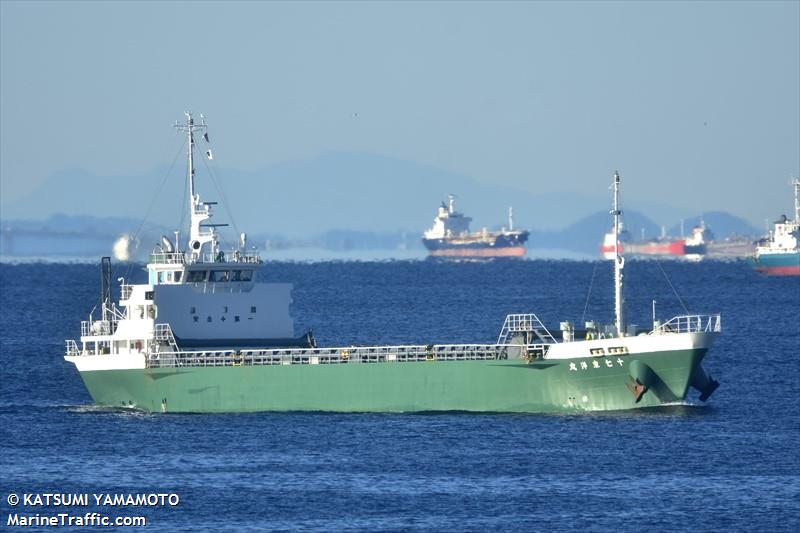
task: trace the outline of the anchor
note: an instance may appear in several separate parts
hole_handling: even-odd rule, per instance
[[[640,382],[638,378],[629,377],[629,379],[626,384],[628,388],[631,392],[634,398],[634,402],[637,403],[641,400],[642,396],[648,391],[648,387]]]

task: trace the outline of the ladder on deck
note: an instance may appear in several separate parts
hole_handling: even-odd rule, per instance
[[[533,312],[527,314],[509,314],[506,318],[498,338],[497,344],[509,344],[515,333],[532,333],[545,344],[554,344],[558,342]],[[527,337],[527,342],[530,343],[532,339]]]
[[[172,351],[177,352],[179,348],[178,347],[176,340],[171,329],[170,324],[166,323],[155,324],[155,333],[154,337],[156,342],[168,344],[172,349]]]

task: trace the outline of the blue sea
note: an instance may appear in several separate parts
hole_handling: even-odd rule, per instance
[[[626,268],[626,293],[630,319],[644,327],[650,325],[653,299],[660,319],[685,312],[722,313],[723,332],[705,360],[705,368],[722,384],[705,405],[697,400],[657,409],[584,415],[496,414],[355,414],[273,413],[210,415],[153,415],[93,407],[76,370],[63,360],[64,339],[80,337],[79,326],[100,298],[98,264],[0,264],[0,346],[3,360],[0,401],[0,486],[3,529],[66,530],[70,527],[9,527],[9,516],[85,515],[94,512],[109,517],[146,517],[146,531],[789,531],[800,531],[800,278],[769,278],[756,274],[743,262],[628,262]],[[507,312],[534,312],[554,330],[561,320],[611,322],[613,310],[611,265],[607,262],[525,260],[453,263],[422,261],[346,262],[268,262],[261,279],[294,283],[292,312],[298,333],[311,327],[321,345],[387,343],[494,342]],[[178,505],[96,506],[96,494],[174,494]],[[69,506],[10,504],[13,494],[89,494],[90,505]],[[111,278],[144,281],[143,267],[118,264]]]

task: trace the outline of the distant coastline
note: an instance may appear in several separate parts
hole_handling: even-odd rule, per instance
[[[132,218],[57,214],[43,221],[29,220],[1,220],[0,225],[0,260],[42,258],[61,260],[87,258],[93,260],[102,255],[110,255],[116,240],[123,235],[136,236],[136,242],[131,246],[132,260],[143,261],[158,242],[161,235],[173,235],[172,229],[159,225],[145,224]],[[272,233],[258,233],[248,236],[248,242],[262,253],[265,259],[308,260],[326,258],[423,258],[426,254],[421,242],[422,226],[426,221],[421,221],[421,228],[414,230],[409,229],[384,232],[346,229],[331,229],[300,237],[293,237]],[[527,255],[532,258],[577,259],[598,257],[598,246],[606,229],[607,212],[602,211],[588,216],[561,230],[531,230]],[[707,213],[701,216],[719,240],[739,237],[758,238],[759,232],[742,219],[728,213]],[[627,227],[633,236],[657,237],[662,228],[644,215],[631,211],[626,214]],[[668,235],[676,236],[680,234],[680,224],[664,229]],[[689,228],[701,218],[699,216],[684,220],[684,228]]]

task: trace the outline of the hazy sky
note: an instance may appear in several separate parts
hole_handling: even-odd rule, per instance
[[[175,145],[166,129],[188,109],[205,113],[213,127],[216,154],[226,167],[254,170],[283,161],[343,150],[380,154],[429,164],[476,179],[528,191],[587,191],[605,187],[615,167],[622,171],[629,201],[649,199],[699,211],[729,210],[757,224],[791,209],[789,177],[800,174],[800,2],[440,2],[290,2],[22,2],[2,0],[0,64],[0,208],[36,190],[47,177],[63,169],[82,168],[101,176],[140,175],[171,161]]]

